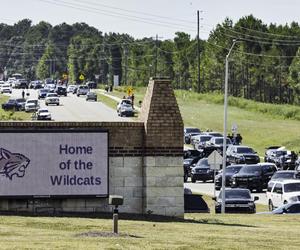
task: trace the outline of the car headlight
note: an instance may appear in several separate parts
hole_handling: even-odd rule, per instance
[[[191,173],[195,173],[196,172],[194,168],[193,170],[192,168]]]
[[[250,206],[254,206],[254,202],[248,202],[249,207]]]

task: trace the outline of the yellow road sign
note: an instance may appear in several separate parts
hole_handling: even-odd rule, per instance
[[[127,94],[128,96],[132,96],[133,92],[133,88],[132,87],[128,87],[127,90]]]
[[[83,74],[82,74],[79,76],[79,80],[83,81],[85,78]]]

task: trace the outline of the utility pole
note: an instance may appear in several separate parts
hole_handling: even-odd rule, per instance
[[[157,75],[157,70],[158,56],[158,35],[156,35],[155,46],[156,44],[155,48],[156,46],[155,59],[155,64],[154,73],[154,77],[158,76]]]
[[[125,73],[124,82],[126,86],[127,84],[127,80],[128,66],[128,48],[126,44],[124,49],[125,57]]]
[[[199,94],[201,89],[200,82],[200,47],[199,34],[200,24],[199,9],[197,12],[197,50],[198,72],[198,92]]]

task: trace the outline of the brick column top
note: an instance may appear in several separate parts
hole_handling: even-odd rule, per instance
[[[145,148],[176,148],[182,151],[183,145],[183,122],[179,108],[169,79],[151,78],[143,101],[139,119],[145,124]]]

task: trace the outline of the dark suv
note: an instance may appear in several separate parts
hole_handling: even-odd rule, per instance
[[[208,159],[206,158],[201,158],[197,163],[191,170],[191,181],[194,183],[198,180],[205,182],[209,180],[212,180],[214,183],[214,170],[210,168],[209,164],[208,163]]]
[[[57,86],[55,90],[55,91],[57,94],[57,95],[61,96],[62,95],[67,96],[67,90],[65,86]]]
[[[226,153],[227,155],[227,160],[229,163],[238,164],[255,164],[260,162],[260,159],[257,153],[251,148],[246,146],[241,146],[233,145],[229,147]]]
[[[231,186],[233,187],[246,188],[252,191],[254,188],[257,192],[261,192],[263,189],[267,188],[267,184],[271,178],[273,174],[277,171],[277,166],[276,168],[275,164],[269,163],[259,163],[261,164],[256,164],[246,165],[242,167],[240,171],[232,177],[232,182]]]

